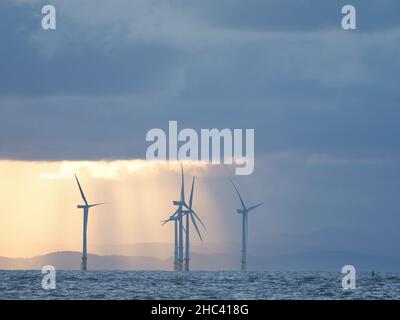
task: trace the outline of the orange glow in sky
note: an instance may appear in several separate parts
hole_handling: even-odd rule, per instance
[[[73,174],[77,173],[87,198],[89,202],[109,202],[109,204],[90,209],[88,232],[88,249],[92,254],[96,245],[115,245],[154,242],[162,242],[173,243],[173,225],[161,227],[160,222],[175,211],[172,200],[179,200],[180,176],[180,167],[178,163],[157,163],[140,160],[127,160],[125,161],[113,161],[41,162],[19,161],[0,161],[0,256],[13,257],[28,257],[49,252],[66,250],[81,251],[82,243],[82,211],[75,206],[82,202]],[[208,228],[207,237],[210,241],[219,239],[223,234],[223,224],[217,217],[218,206],[213,195],[207,192],[206,182],[201,178],[207,176],[208,167],[201,163],[184,163],[186,195],[189,195],[192,176],[197,176],[194,203],[194,208],[206,223]],[[193,235],[193,242],[199,242]]]

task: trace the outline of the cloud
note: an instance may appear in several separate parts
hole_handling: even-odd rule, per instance
[[[379,21],[391,27],[369,29],[361,28],[356,32],[351,33],[340,30],[336,5],[311,1],[306,1],[296,5],[301,11],[294,11],[292,2],[256,1],[247,2],[235,1],[229,4],[230,11],[225,10],[229,3],[166,1],[85,1],[72,1],[54,1],[58,10],[59,28],[53,32],[46,32],[40,29],[40,6],[44,1],[23,2],[16,6],[10,2],[3,3],[0,34],[9,44],[1,50],[2,59],[7,61],[0,76],[0,96],[104,95],[147,94],[170,91],[186,96],[221,97],[233,94],[244,97],[261,98],[276,93],[278,88],[287,87],[287,93],[310,95],[311,90],[317,94],[333,88],[353,88],[377,86],[395,89],[398,80],[391,71],[400,69],[397,57],[399,53],[399,23],[386,22],[380,14],[387,6],[376,6],[377,13],[362,20],[363,24],[368,26]],[[319,11],[319,15],[312,14],[308,7]],[[361,4],[360,15],[366,12]]]
[[[351,157],[335,156],[324,154],[313,154],[307,158],[306,163],[309,165],[323,165],[346,166],[381,166],[387,164],[391,164],[395,162],[400,163],[398,159],[394,159],[393,157],[385,158],[363,157]]]
[[[349,166],[347,167],[372,166],[400,165],[400,158],[397,156],[383,156],[359,155],[355,155],[350,152],[347,154],[331,154],[299,152],[286,152],[267,153],[260,157],[259,160],[264,166],[268,166],[269,164],[286,163],[299,164],[305,166],[316,166],[327,167],[331,166],[336,167]]]
[[[85,171],[86,175],[94,179],[117,180],[126,179],[135,174],[146,172],[149,174],[153,174],[156,172],[167,171],[180,172],[181,168],[179,162],[164,162],[140,160],[120,160],[116,161],[65,161],[58,163],[57,170],[48,172],[41,173],[39,177],[41,179],[54,180],[69,180],[73,178],[76,173]],[[186,171],[197,176],[207,175],[209,171],[206,164],[201,162],[184,162],[185,171]]]

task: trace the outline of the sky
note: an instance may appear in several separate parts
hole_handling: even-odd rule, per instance
[[[353,240],[365,235],[364,251],[373,246],[398,256],[400,252],[393,244],[399,237],[400,216],[397,201],[400,190],[399,94],[400,47],[399,1],[330,1],[182,0],[50,1],[57,8],[57,31],[41,30],[41,8],[49,1],[29,0],[4,0],[0,5],[0,150],[0,256],[26,256],[62,249],[80,250],[81,217],[76,207],[80,199],[73,177],[74,170],[81,176],[91,198],[114,201],[108,208],[96,208],[98,216],[89,217],[89,239],[91,243],[127,243],[172,241],[172,229],[159,227],[159,220],[173,209],[171,202],[179,193],[179,172],[174,165],[145,164],[146,132],[153,128],[167,129],[169,120],[178,120],[178,128],[255,128],[255,167],[253,175],[234,177],[232,168],[221,168],[192,164],[187,166],[187,184],[194,173],[200,177],[196,205],[210,228],[205,238],[211,242],[235,241],[240,235],[240,220],[234,212],[239,203],[227,179],[233,176],[248,203],[265,202],[249,220],[250,242],[265,243],[275,232],[283,242],[284,235],[313,234],[313,242],[322,242],[326,230],[340,237],[347,233],[350,249]],[[357,8],[357,30],[342,30],[341,25],[341,7],[350,3]]]

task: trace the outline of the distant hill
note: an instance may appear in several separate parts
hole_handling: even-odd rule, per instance
[[[313,252],[306,252],[264,257],[248,256],[248,270],[263,270],[268,271],[272,270],[289,271],[340,271],[342,267],[347,264],[353,264],[359,271],[363,270],[368,271],[372,270],[379,271],[400,271],[400,258],[396,257],[372,255],[352,252],[336,251],[317,251]],[[88,258],[88,265],[90,270],[172,270],[172,258],[162,259],[152,257],[138,256],[108,255],[94,255],[90,254]],[[81,253],[69,251],[51,253],[30,258],[12,258],[0,257],[0,269],[14,270],[29,269],[40,269],[45,265],[53,265],[56,269],[75,270],[80,269]],[[192,270],[238,270],[240,265],[240,256],[229,254],[202,254],[192,253],[191,266]]]
[[[81,258],[82,254],[80,252],[65,251],[61,252],[56,252],[29,258],[10,258],[0,257],[0,269],[40,269],[45,265],[52,265],[57,269],[64,269],[71,270],[80,269]],[[167,269],[168,261],[150,257],[136,257],[111,255],[107,256],[96,255],[88,254],[88,263],[91,270],[115,270],[119,269],[123,270],[128,269],[142,270],[151,269],[158,270],[163,269]]]

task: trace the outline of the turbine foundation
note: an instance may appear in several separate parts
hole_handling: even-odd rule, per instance
[[[185,263],[184,268],[185,271],[189,271],[190,269],[190,260],[189,259],[185,259]]]
[[[246,263],[244,262],[242,262],[241,266],[241,270],[242,272],[246,272]]]
[[[87,271],[87,257],[82,257],[81,270],[83,271]]]

